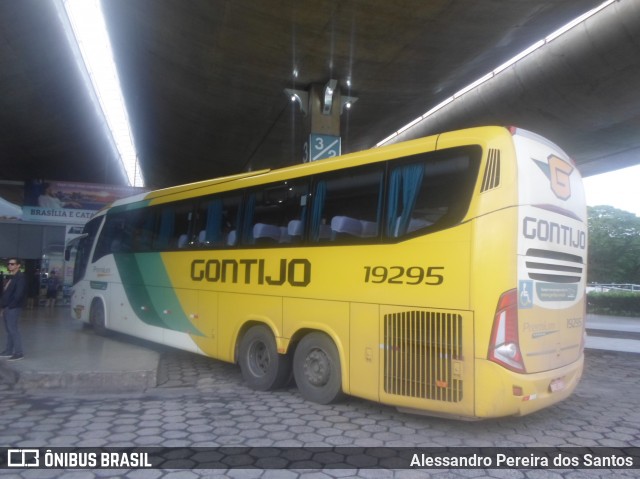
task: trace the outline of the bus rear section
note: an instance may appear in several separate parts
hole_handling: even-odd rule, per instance
[[[575,390],[582,373],[584,358],[587,245],[587,221],[583,187],[579,172],[565,153],[552,143],[530,132],[512,129],[513,145],[517,162],[517,208],[495,213],[517,233],[516,243],[503,247],[503,254],[515,256],[514,267],[493,276],[503,289],[493,284],[478,288],[479,297],[484,290],[493,292],[478,301],[484,304],[476,310],[476,415],[483,417],[527,414],[565,399]],[[479,338],[488,339],[488,348],[483,348]],[[505,392],[496,396],[494,388]],[[499,245],[503,240],[495,238]]]

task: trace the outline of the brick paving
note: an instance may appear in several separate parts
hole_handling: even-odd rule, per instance
[[[417,448],[446,446],[451,447],[562,447],[575,446],[640,447],[640,413],[638,406],[640,387],[640,354],[587,350],[584,379],[570,400],[529,416],[477,422],[465,422],[400,413],[393,408],[352,397],[337,405],[324,406],[304,401],[294,388],[273,392],[256,392],[243,385],[239,369],[235,366],[184,352],[158,347],[161,352],[161,381],[159,386],[135,393],[99,394],[25,390],[16,385],[0,384],[0,445],[15,447],[108,447],[112,446],[213,447],[223,446],[301,448],[336,446],[359,447],[408,447]],[[221,469],[61,470],[0,470],[0,476],[8,478],[56,478],[75,479],[112,477],[189,479],[203,477],[313,479],[359,477],[372,478],[393,477],[401,479],[419,477],[450,478],[486,477],[499,478],[561,478],[638,477],[639,470],[583,470],[489,469],[485,470],[345,469]],[[314,467],[313,456],[293,461],[302,467]],[[242,466],[244,458],[236,456],[236,465]]]

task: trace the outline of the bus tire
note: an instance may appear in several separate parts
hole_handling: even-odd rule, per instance
[[[105,335],[107,331],[106,326],[105,312],[103,304],[100,300],[93,300],[90,311],[89,321],[95,332],[100,335]]]
[[[283,387],[289,382],[291,374],[290,356],[278,354],[275,339],[270,329],[262,324],[250,328],[243,336],[240,343],[238,360],[244,381],[252,389],[262,391],[277,389]]]
[[[309,334],[302,339],[295,350],[293,371],[296,384],[302,396],[307,400],[321,404],[328,404],[337,401],[343,397],[340,359],[338,351],[332,339],[323,333],[315,332]]]

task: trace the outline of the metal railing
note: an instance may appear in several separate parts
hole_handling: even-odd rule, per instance
[[[634,284],[620,284],[610,283],[606,284],[602,283],[592,283],[587,285],[587,292],[629,292],[640,293],[640,285]]]

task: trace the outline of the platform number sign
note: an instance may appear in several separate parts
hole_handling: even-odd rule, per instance
[[[341,153],[341,139],[339,136],[315,134],[311,134],[309,137],[309,141],[305,143],[303,161],[306,162],[339,156]]]

